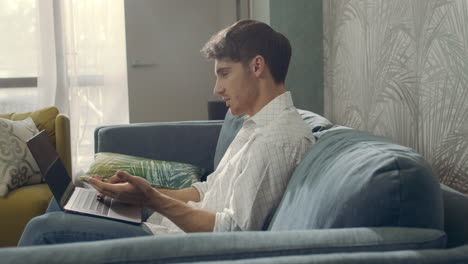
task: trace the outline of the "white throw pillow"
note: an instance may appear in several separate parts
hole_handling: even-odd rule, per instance
[[[27,140],[39,132],[33,120],[30,117],[24,120],[16,121],[0,118],[0,197],[4,196],[10,191],[24,185],[40,183],[42,180],[42,176],[39,169],[26,144]]]

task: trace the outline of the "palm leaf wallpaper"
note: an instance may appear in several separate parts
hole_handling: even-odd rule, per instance
[[[323,4],[324,14],[324,51],[325,115],[335,123],[367,131],[390,138],[399,143],[410,147],[421,153],[433,166],[441,182],[464,193],[468,193],[468,0],[324,0]]]

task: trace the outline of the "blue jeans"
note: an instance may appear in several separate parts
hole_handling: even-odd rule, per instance
[[[50,244],[67,243],[85,241],[93,241],[109,239],[143,236],[153,235],[151,231],[143,224],[135,224],[127,223],[96,217],[63,212],[53,197],[45,214],[34,218],[27,224],[19,241],[18,246],[24,246]],[[151,215],[152,211],[144,208],[143,213],[143,219],[145,220]]]

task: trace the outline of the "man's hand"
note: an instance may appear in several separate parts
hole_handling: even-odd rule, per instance
[[[148,206],[157,194],[157,193],[147,181],[141,177],[133,176],[124,171],[117,171],[115,175],[111,177],[108,181],[102,182],[97,176],[96,178],[86,177],[85,180],[93,186],[100,194],[98,197],[103,198],[105,195],[123,202],[144,206]]]
[[[93,186],[101,194],[124,202],[141,205],[152,209],[167,217],[174,223],[186,232],[209,232],[213,231],[216,216],[215,213],[201,209],[194,208],[186,204],[187,201],[199,200],[199,192],[193,187],[182,190],[173,190],[169,191],[165,194],[153,188],[145,179],[131,175],[124,171],[119,171],[106,182],[102,182],[98,177],[93,178],[87,177],[84,179]]]

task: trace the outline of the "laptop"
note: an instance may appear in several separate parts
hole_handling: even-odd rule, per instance
[[[27,145],[37,163],[39,168],[61,209],[68,212],[91,215],[133,223],[142,223],[142,208],[137,206],[126,203],[107,197],[100,200],[97,199],[98,192],[93,188],[82,188],[74,185],[67,171],[49,139],[45,130],[40,132],[27,141]]]

